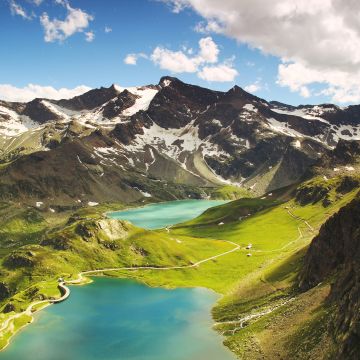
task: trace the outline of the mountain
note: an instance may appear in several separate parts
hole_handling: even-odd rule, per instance
[[[360,231],[359,227],[360,211],[360,196],[355,199],[330,218],[321,228],[318,234],[311,243],[304,260],[304,266],[300,276],[300,286],[304,289],[308,289],[332,278],[332,287],[327,301],[334,305],[334,310],[331,315],[331,329],[333,337],[337,343],[336,359],[357,359],[360,352],[360,333],[359,329],[360,299]]]
[[[215,91],[184,83],[173,77],[162,77],[158,85],[124,88],[114,85],[108,88],[95,89],[68,100],[36,99],[28,103],[0,102],[0,160],[2,164],[0,171],[2,181],[0,195],[1,199],[52,199],[56,202],[69,204],[78,191],[87,198],[98,201],[109,198],[109,184],[119,200],[136,200],[146,193],[161,199],[177,197],[171,191],[158,195],[152,194],[154,182],[163,181],[178,187],[215,187],[231,184],[243,187],[258,195],[299,182],[309,168],[341,140],[360,140],[360,107],[352,106],[341,108],[334,105],[304,106],[295,107],[276,102],[268,102],[248,93],[236,85],[227,92]],[[68,194],[67,185],[77,190],[65,197],[60,195],[63,191]],[[188,197],[194,191],[185,189],[182,196]]]
[[[275,101],[269,102],[248,93],[237,86],[224,93],[184,83],[174,77],[164,77],[155,85],[127,88],[116,85],[93,90],[69,100],[36,99],[27,103],[0,102],[0,249],[2,254],[0,268],[0,311],[3,319],[0,343],[0,350],[6,346],[10,338],[31,319],[30,304],[59,297],[58,279],[73,280],[84,270],[131,268],[130,273],[122,270],[120,276],[128,276],[153,286],[181,286],[208,287],[223,296],[213,309],[215,327],[224,337],[224,343],[242,359],[356,359],[359,353],[359,266],[360,106],[341,108],[332,104],[291,106]],[[126,221],[110,219],[104,213],[157,201],[187,199],[216,198],[237,200],[209,209],[197,218],[165,229],[150,230],[140,229]],[[181,271],[155,271],[181,266]]]

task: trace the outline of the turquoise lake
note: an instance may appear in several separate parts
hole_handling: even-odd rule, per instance
[[[71,295],[68,301],[46,308],[35,316],[35,322],[26,328],[13,339],[11,345],[0,355],[0,359],[9,360],[147,360],[234,360],[235,358],[229,350],[222,345],[222,339],[211,327],[213,323],[209,312],[219,296],[205,289],[182,289],[168,290],[160,288],[153,288],[128,280],[104,278],[96,278],[93,284],[80,287],[71,287]]]
[[[209,208],[223,204],[227,201],[215,200],[181,200],[179,201],[172,201],[153,204],[138,208],[123,211],[111,212],[107,214],[110,217],[116,219],[128,220],[137,226],[148,229],[157,229],[161,228],[195,218]]]
[[[0,353],[0,360],[141,360],[235,360],[235,356],[222,344],[222,338],[212,329],[211,308],[219,297],[213,291],[200,288],[180,288],[173,290],[158,288],[151,288],[131,280],[106,278],[94,278],[94,283],[84,286],[72,286],[70,298],[62,303],[50,306],[35,315],[35,321],[24,329],[13,338],[9,347]],[[127,219],[139,226],[150,228],[158,228],[190,219],[198,215],[206,209],[224,203],[220,202],[186,200],[152,205],[124,212],[111,213],[111,217]]]

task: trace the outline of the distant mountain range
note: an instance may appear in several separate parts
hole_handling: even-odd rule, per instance
[[[268,102],[251,94],[236,86],[226,92],[215,91],[184,83],[174,77],[162,77],[159,84],[140,87],[124,88],[114,85],[108,88],[95,89],[68,100],[36,99],[27,103],[0,102],[0,197],[4,199],[42,200],[46,199],[56,204],[72,204],[75,198],[82,201],[102,201],[119,200],[127,202],[149,197],[163,200],[188,197],[207,197],[207,188],[230,184],[239,185],[258,195],[297,183],[305,176],[310,167],[335,148],[340,141],[360,140],[360,104],[343,108],[331,104],[291,106],[276,101]],[[331,171],[352,172],[352,164],[343,164],[338,168],[328,166]]]

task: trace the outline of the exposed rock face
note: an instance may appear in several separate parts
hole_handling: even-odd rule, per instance
[[[4,282],[0,282],[0,301],[1,301],[9,297],[11,293],[9,286],[5,283]]]
[[[126,109],[134,105],[136,100],[139,97],[126,90],[125,90],[119,94],[116,98],[108,102],[103,108],[103,116],[109,119],[111,119],[119,115]]]
[[[70,239],[65,236],[61,235],[60,235],[56,237],[48,238],[44,239],[40,244],[43,246],[50,246],[56,250],[69,250],[71,247],[71,243]]]
[[[340,193],[345,194],[357,188],[360,188],[360,180],[349,176],[345,176],[342,180],[336,191]]]
[[[333,168],[340,165],[346,165],[351,164],[359,158],[360,154],[360,141],[350,141],[340,140],[332,151],[327,151],[319,162],[317,166],[322,167]]]
[[[7,256],[5,259],[3,264],[7,267],[11,269],[22,267],[31,267],[35,264],[32,258],[34,256],[30,253],[25,253],[21,251],[18,252],[14,251],[14,252]]]
[[[186,84],[175,78],[167,77],[163,77],[160,81],[159,85],[166,83],[168,85],[161,88],[152,101],[147,112],[151,119],[158,125],[165,129],[172,128],[180,128],[190,123],[190,122],[194,117],[194,113],[199,113],[203,111],[217,100],[220,94],[218,92],[187,84]]]
[[[79,96],[77,96],[69,100],[60,100],[55,102],[60,106],[73,110],[90,110],[102,105],[118,96],[119,92],[114,85],[108,88],[101,87],[103,88],[91,90]]]
[[[305,184],[300,187],[296,190],[295,200],[302,206],[307,205],[312,203],[313,204],[321,200],[325,199],[330,190],[328,187],[323,184],[321,184],[315,185],[311,183],[309,184]]]
[[[304,267],[300,277],[300,287],[306,290],[333,276],[335,277],[328,301],[334,304],[335,308],[332,319],[332,330],[336,341],[339,345],[335,359],[357,359],[360,352],[360,241],[360,198],[359,196],[330,218],[321,228],[319,234],[313,241],[305,257]]]
[[[348,141],[340,140],[337,145],[333,153],[335,158],[340,162],[347,163],[352,162],[360,156],[360,141]]]
[[[174,77],[163,77],[158,84],[124,89],[115,85],[108,88],[95,89],[69,100],[51,100],[37,99],[27,104],[0,102],[0,114],[2,123],[9,123],[3,134],[19,131],[20,141],[5,138],[3,145],[0,140],[0,162],[13,161],[6,170],[0,168],[0,175],[3,180],[0,189],[0,198],[39,197],[59,198],[60,191],[70,197],[80,193],[103,200],[110,199],[108,188],[112,189],[120,201],[138,200],[136,188],[140,196],[154,191],[148,181],[166,181],[184,186],[212,186],[233,182],[260,194],[298,183],[314,163],[320,170],[329,169],[339,162],[344,169],[360,154],[359,144],[346,141],[360,139],[360,126],[352,121],[353,117],[360,116],[360,107],[341,109],[334,105],[304,106],[295,107],[277,102],[268,102],[251,94],[236,86],[226,92],[215,91],[184,83]],[[329,151],[329,146],[337,145],[335,151]],[[177,197],[173,192],[167,191],[168,196]],[[318,162],[324,154],[324,160]]]
[[[37,122],[41,124],[45,123],[49,121],[60,120],[63,118],[57,114],[53,112],[44,104],[42,99],[34,99],[34,100],[26,104],[25,108],[22,113],[22,114],[27,116],[31,118],[32,119],[36,119],[36,123]]]
[[[117,124],[111,134],[119,140],[125,145],[129,145],[135,138],[139,134],[144,135],[144,127],[149,128],[153,123],[149,116],[143,113],[133,117],[131,122],[125,122]]]
[[[15,309],[15,308],[14,304],[10,303],[7,303],[4,308],[3,311],[3,313],[8,313],[16,310]]]
[[[110,240],[115,240],[124,239],[128,234],[129,229],[129,225],[127,222],[113,219],[102,219],[97,222],[97,226],[100,231]]]

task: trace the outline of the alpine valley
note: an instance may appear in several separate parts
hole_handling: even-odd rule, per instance
[[[0,347],[5,348],[14,334],[32,320],[34,312],[69,295],[67,286],[89,282],[87,275],[102,275],[135,279],[150,286],[177,287],[206,287],[222,295],[212,310],[215,330],[224,337],[224,344],[241,359],[358,359],[360,352],[360,193],[360,105],[341,107],[331,104],[291,106],[277,101],[268,102],[251,94],[236,86],[225,93],[187,84],[174,77],[162,77],[158,84],[127,88],[116,85],[92,90],[74,98],[60,100],[36,99],[27,103],[0,101]],[[116,219],[110,212],[154,203],[184,200],[228,200],[221,205],[210,208],[196,218],[161,229],[144,229],[128,221]]]

